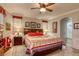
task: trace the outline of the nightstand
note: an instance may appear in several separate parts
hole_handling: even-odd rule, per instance
[[[14,46],[18,45],[22,45],[22,37],[20,36],[16,36],[18,37],[14,37]]]

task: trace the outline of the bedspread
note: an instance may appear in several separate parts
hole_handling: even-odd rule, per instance
[[[55,38],[45,37],[41,36],[43,37],[26,37],[25,40],[25,44],[27,45],[27,49],[29,49],[31,54],[33,54],[33,52],[37,50],[42,51],[40,50],[50,49],[51,47],[55,47],[62,44],[63,41],[59,38]]]

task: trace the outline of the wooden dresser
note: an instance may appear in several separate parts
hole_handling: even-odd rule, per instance
[[[20,36],[16,37],[14,37],[14,46],[18,45],[22,45],[22,37]]]

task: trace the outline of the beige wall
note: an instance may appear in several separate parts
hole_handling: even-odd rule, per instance
[[[14,19],[16,18],[13,19],[11,14],[9,14],[6,10],[6,16],[4,18],[4,26],[5,24],[4,29],[4,37],[9,36],[12,38],[13,37],[14,27],[13,28],[14,24],[13,22],[15,21],[17,24],[21,22],[21,24],[18,24],[23,26],[20,27],[23,28],[24,28],[26,20],[27,21],[31,21],[39,23],[41,23],[42,26],[42,21],[38,19],[28,18],[30,17],[24,17],[21,19]],[[6,30],[6,22],[10,23],[11,25],[11,30],[9,31]],[[17,25],[15,25],[15,26],[19,26]],[[40,27],[43,28],[43,26]],[[20,21],[17,21],[18,20]]]
[[[42,26],[42,20],[33,18],[25,17],[23,17],[23,22],[22,22],[25,27],[25,22],[32,22],[30,21],[40,23]],[[43,28],[43,26],[40,27]]]
[[[49,21],[49,25],[48,27],[50,32],[51,34],[51,32],[55,35],[59,37],[60,37],[60,20],[61,20],[66,17],[71,17],[72,19],[73,25],[75,23],[79,23],[79,11],[75,11],[75,12],[63,15],[59,17],[53,19]],[[73,41],[72,47],[76,49],[79,49],[79,29],[73,29],[72,32],[72,43]],[[52,21],[53,22],[56,21],[58,22],[58,27],[57,31],[59,31],[57,33],[53,33],[52,30],[53,32],[52,27],[53,26],[49,26],[52,25]]]
[[[13,21],[14,19],[13,23],[14,21],[13,25],[14,23],[13,27],[14,25],[13,29],[14,33],[19,32],[22,34],[23,37],[24,32],[24,28],[27,28],[25,26],[25,22],[36,22],[41,24],[42,25],[42,21],[38,19],[31,18],[27,17],[24,17],[21,19],[14,18]],[[41,27],[42,30],[42,26]]]

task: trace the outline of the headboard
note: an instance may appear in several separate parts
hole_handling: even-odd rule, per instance
[[[43,33],[43,29],[24,29],[24,35],[28,33],[29,32],[34,32],[38,31]]]

